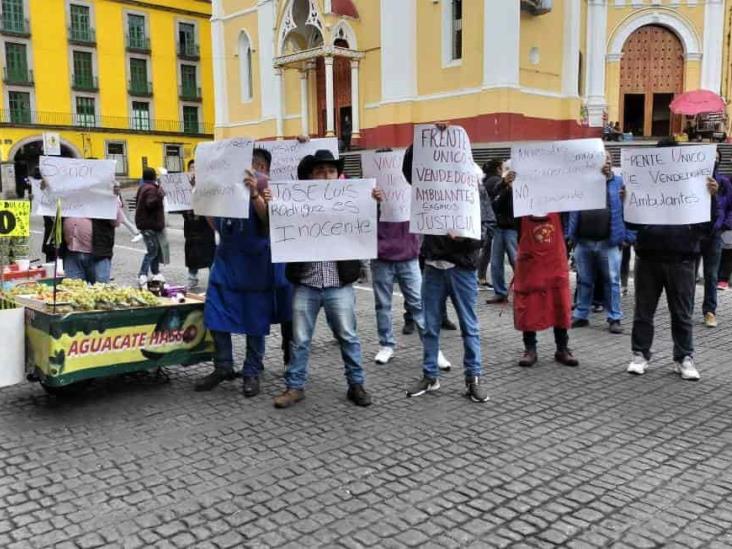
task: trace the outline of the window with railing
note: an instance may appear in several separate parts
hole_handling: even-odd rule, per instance
[[[131,129],[135,130],[146,131],[150,131],[150,106],[148,102],[132,102],[132,108]]]
[[[95,102],[94,98],[88,97],[76,97],[75,101],[76,113],[76,125],[87,127],[96,127],[96,119]]]
[[[23,0],[2,0],[2,16],[0,19],[0,30],[7,33],[24,35],[30,33],[29,25],[24,13]]]
[[[70,18],[69,39],[74,42],[85,43],[95,43],[95,33],[91,26],[91,21],[90,8],[84,5],[70,4]]]
[[[198,88],[197,73],[197,67],[194,65],[181,65],[181,86],[180,97],[185,100],[198,100],[200,97],[200,88]]]
[[[199,108],[195,106],[183,106],[183,129],[184,133],[200,133],[199,126]]]
[[[83,51],[73,51],[73,85],[74,89],[92,91],[98,88],[96,78],[94,75],[92,53]]]
[[[179,23],[178,30],[178,52],[181,57],[188,58],[196,58],[200,57],[200,49],[196,41],[195,25],[188,23]]]
[[[128,28],[127,41],[127,45],[128,49],[142,51],[149,51],[150,47],[150,43],[147,36],[145,16],[130,14],[127,17]]]
[[[130,61],[130,80],[129,93],[133,95],[144,96],[148,96],[152,94],[152,86],[148,79],[147,61],[145,59],[131,58]]]
[[[31,100],[30,93],[26,92],[8,91],[8,97],[9,117],[11,123],[23,124],[27,124],[31,123]]]
[[[27,48],[25,44],[5,42],[5,60],[4,83],[11,85],[29,85],[33,82],[31,70],[29,72],[27,57]]]

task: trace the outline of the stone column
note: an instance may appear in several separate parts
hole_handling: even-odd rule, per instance
[[[483,57],[483,87],[490,88],[519,87],[519,69],[521,13],[519,0],[484,0]]]
[[[326,137],[331,137],[335,136],[334,109],[334,75],[333,70],[334,58],[330,56],[324,58],[325,71],[326,103]]]
[[[587,98],[586,103],[589,125],[593,127],[602,127],[604,122],[604,116],[607,106],[605,95],[606,58],[607,12],[607,0],[588,0],[587,25],[587,69],[586,92]]]
[[[352,138],[360,138],[360,105],[359,82],[359,60],[351,60],[351,93],[352,115]]]
[[[309,69],[307,65],[300,71],[300,99],[301,121],[301,135],[309,135],[309,103],[308,99],[309,81]]]
[[[280,140],[284,138],[284,110],[285,96],[283,88],[284,72],[281,67],[276,67],[274,72],[275,78],[275,86],[278,99],[275,110],[276,126],[276,139]]]

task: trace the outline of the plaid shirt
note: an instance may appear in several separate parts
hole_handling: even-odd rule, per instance
[[[341,287],[341,283],[338,272],[337,263],[333,261],[327,261],[323,262],[316,262],[308,263],[305,268],[304,273],[300,282],[301,284],[318,289],[335,288]]]

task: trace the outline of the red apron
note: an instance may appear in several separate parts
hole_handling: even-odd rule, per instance
[[[553,213],[544,218],[521,217],[521,229],[513,284],[514,296],[514,321],[516,329],[522,331],[540,331],[553,327],[569,329],[571,324],[571,303],[568,266],[565,243],[559,214]]]

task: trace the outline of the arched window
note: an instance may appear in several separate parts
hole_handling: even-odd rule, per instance
[[[251,43],[248,35],[245,31],[241,31],[239,39],[239,51],[241,98],[241,102],[247,102],[253,100],[253,81],[252,58],[252,52]]]

